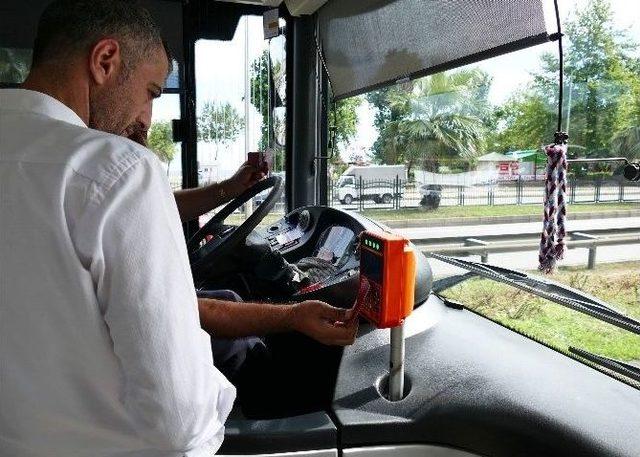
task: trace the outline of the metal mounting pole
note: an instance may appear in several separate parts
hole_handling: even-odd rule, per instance
[[[390,351],[389,393],[389,399],[392,401],[398,401],[403,398],[404,388],[404,369],[405,349],[404,326],[404,322],[398,326],[391,328]]]
[[[249,120],[250,114],[251,92],[249,54],[249,27],[248,16],[245,16],[244,25],[245,30],[244,45],[244,67],[245,71],[244,78],[244,98],[245,148],[245,152],[244,161],[248,160],[248,154],[250,150],[250,142],[251,138],[250,133],[250,124]],[[249,217],[253,212],[253,200],[251,199],[244,204],[245,219]]]

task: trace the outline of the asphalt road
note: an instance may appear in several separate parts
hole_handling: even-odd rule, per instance
[[[455,237],[460,237],[467,236],[476,238],[488,235],[521,234],[529,233],[534,234],[541,233],[542,227],[542,222],[537,223],[518,223],[492,224],[461,226],[433,227],[396,229],[395,231],[410,239],[415,238],[439,238],[448,236]],[[640,231],[640,217],[614,218],[602,219],[570,220],[570,214],[567,223],[567,231],[585,231],[597,229],[630,228],[638,228]]]
[[[478,238],[488,235],[538,233],[541,229],[541,223],[518,223],[514,224],[504,224],[450,227],[417,228],[397,229],[398,232],[409,238],[437,238],[449,236],[456,237],[468,236]],[[569,221],[568,231],[586,231],[598,229],[629,228],[637,228],[640,232],[640,217],[619,218]],[[512,253],[497,253],[489,255],[489,263],[521,270],[533,270],[537,268],[537,251],[524,251]],[[640,244],[631,244],[618,246],[602,246],[597,249],[597,263],[603,263],[633,261],[640,261]],[[565,259],[561,261],[559,265],[574,266],[587,266],[588,249],[568,249]],[[432,267],[436,277],[448,276],[459,273],[459,269],[432,259]],[[468,259],[479,260],[479,256],[472,256]]]

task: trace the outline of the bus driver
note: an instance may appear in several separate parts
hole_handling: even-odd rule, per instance
[[[334,323],[348,319],[345,312],[321,302],[304,302],[293,306],[201,301],[198,307],[176,203],[159,162],[149,150],[120,137],[150,100],[160,95],[169,67],[161,37],[148,12],[126,0],[57,0],[48,6],[39,22],[31,73],[21,89],[0,89],[0,314],[0,448],[5,456],[155,456],[210,455],[218,449],[223,438],[224,424],[235,398],[235,389],[213,365],[209,339],[200,324],[221,337],[236,337],[294,329],[328,344],[348,344],[353,341],[356,326],[342,327]]]

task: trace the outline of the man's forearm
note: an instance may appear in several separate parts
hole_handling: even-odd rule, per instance
[[[228,186],[224,180],[223,182],[192,189],[187,189],[175,191],[174,195],[182,223],[196,218],[226,203],[236,196],[228,190]]]
[[[213,299],[199,298],[198,301],[201,327],[206,331],[219,338],[237,338],[249,336],[260,336],[273,333],[295,330],[294,306],[256,303],[230,302]]]

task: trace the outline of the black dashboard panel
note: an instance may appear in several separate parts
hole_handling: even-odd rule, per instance
[[[294,263],[305,257],[316,256],[319,245],[323,242],[322,238],[325,233],[333,228],[344,228],[346,233],[351,233],[356,236],[365,230],[377,232],[384,231],[392,231],[388,227],[355,213],[328,207],[310,206],[296,209],[271,225],[258,231],[259,236],[268,242],[273,250],[282,254],[287,261]],[[359,259],[356,250],[348,246],[352,255],[344,254],[344,262],[339,265],[338,273],[320,289],[309,292],[302,291],[294,296],[295,299],[319,299],[328,301],[336,306],[351,306],[357,296]],[[415,301],[417,307],[428,298],[432,284],[432,272],[426,257],[416,250],[416,282]]]
[[[342,448],[381,444],[436,443],[490,456],[640,456],[640,391],[570,358],[466,310],[449,309],[434,295],[426,302],[407,321],[406,369],[411,391],[401,402],[392,403],[381,397],[374,383],[388,371],[389,349],[389,332],[363,327],[355,344],[345,349],[339,372],[333,406],[339,425]]]
[[[304,415],[268,420],[249,420],[239,417],[233,417],[228,420],[225,427],[225,438],[221,448],[218,453],[229,455],[254,455],[258,449],[261,454],[273,453],[308,451],[322,449],[332,449],[337,447],[337,432],[335,426],[325,412],[318,412]]]
[[[303,255],[312,255],[315,246],[324,231],[331,226],[338,226],[347,228],[357,235],[372,223],[366,219],[361,219],[357,214],[326,207],[313,206],[300,208],[295,210],[266,228],[260,230],[260,234],[269,242],[273,249],[281,253],[289,260],[291,256],[299,257]]]

